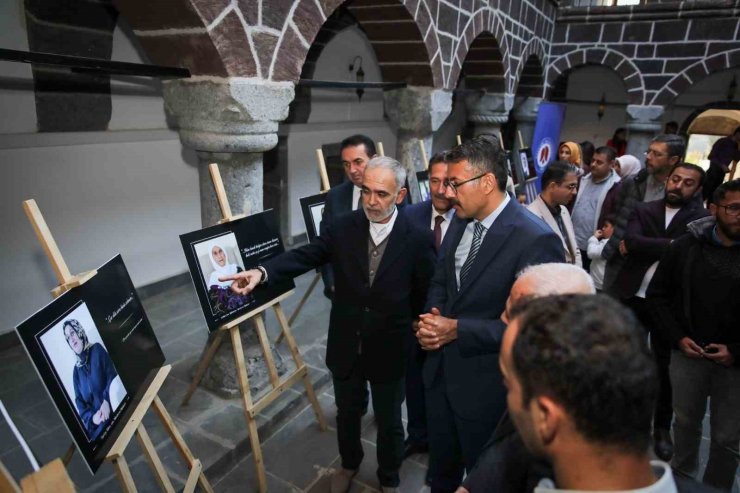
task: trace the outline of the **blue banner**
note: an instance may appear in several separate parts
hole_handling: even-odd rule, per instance
[[[561,104],[549,102],[542,102],[539,106],[537,119],[531,147],[531,151],[535,169],[538,177],[540,176],[548,164],[557,159],[558,148],[560,133],[565,111],[565,106]],[[540,191],[541,185],[539,179],[537,182],[537,190]]]

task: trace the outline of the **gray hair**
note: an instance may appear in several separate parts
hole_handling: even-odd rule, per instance
[[[527,277],[531,278],[533,286],[533,292],[528,293],[535,297],[541,297],[551,295],[576,294],[595,294],[595,289],[593,281],[591,277],[586,271],[579,267],[568,263],[546,263],[544,264],[532,265],[525,268],[518,274],[517,280]]]
[[[407,174],[406,168],[396,160],[386,156],[375,156],[367,164],[365,170],[378,168],[387,169],[393,172],[395,176],[396,186],[396,192],[400,191],[401,188],[405,186]]]

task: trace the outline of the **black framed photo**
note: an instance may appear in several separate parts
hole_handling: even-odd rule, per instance
[[[531,155],[531,149],[527,148],[523,148],[518,150],[519,156],[519,161],[523,175],[522,180],[520,181],[525,181],[530,178],[537,177],[534,165],[534,161]]]
[[[279,232],[277,218],[274,210],[268,210],[248,217],[181,235],[180,238],[191,275],[208,327],[212,331],[244,314],[266,304],[295,287],[292,280],[279,284],[270,283],[247,295],[237,294],[231,288],[233,281],[221,281],[223,277],[254,268],[269,259],[285,251]]]
[[[326,199],[326,193],[322,193],[311,196],[301,198],[300,201],[304,222],[306,226],[306,231],[309,241],[313,241],[315,237],[320,234],[320,227],[323,216]]]
[[[431,199],[430,183],[429,178],[429,172],[425,170],[426,171],[417,171],[416,176],[421,198],[421,202]]]
[[[98,273],[82,285],[65,293],[18,326],[16,330],[54,404],[91,472],[95,473],[126,423],[137,402],[143,395],[156,370],[166,361],[120,255],[118,255],[98,269]]]

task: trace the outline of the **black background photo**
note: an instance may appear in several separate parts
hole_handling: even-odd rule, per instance
[[[267,260],[284,252],[284,246],[279,233],[277,218],[275,211],[271,209],[250,216],[223,224],[219,224],[179,236],[181,241],[190,272],[209,330],[212,331],[248,312],[252,311],[296,287],[292,280],[279,284],[269,283],[253,291],[252,302],[218,315],[213,314],[207,286],[195,248],[195,245],[232,232],[235,236],[245,271],[254,268]]]
[[[17,331],[21,340],[73,439],[92,473],[96,472],[133,411],[145,392],[155,373],[165,363],[165,358],[121,257],[119,254],[97,270],[97,274],[80,286],[65,293],[19,325]],[[111,417],[108,427],[95,441],[90,442],[79,419],[79,415],[46,355],[39,337],[52,328],[79,306],[82,302],[86,304],[108,353],[127,392],[126,396]],[[69,346],[58,349],[69,352]]]

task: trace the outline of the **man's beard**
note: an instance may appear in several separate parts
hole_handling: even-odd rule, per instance
[[[392,203],[390,207],[386,209],[376,210],[369,210],[368,207],[363,204],[363,209],[367,218],[370,222],[374,222],[378,223],[383,221],[390,217],[394,212],[396,208],[396,204]]]
[[[681,195],[677,193],[666,192],[664,199],[667,204],[676,208],[679,208],[687,204],[691,200],[691,196],[687,199]]]
[[[736,227],[733,232],[731,228],[728,224],[726,224],[719,220],[716,221],[717,226],[728,239],[734,242],[740,241],[740,227]]]

